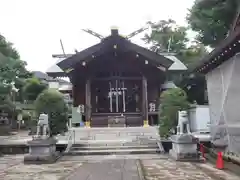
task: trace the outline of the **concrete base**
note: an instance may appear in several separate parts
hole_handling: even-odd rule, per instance
[[[201,157],[199,153],[195,154],[189,154],[191,153],[187,154],[177,153],[175,151],[171,150],[169,152],[170,157],[175,160],[177,161],[186,162],[204,162],[205,160],[205,159]]]
[[[199,152],[197,150],[197,139],[193,136],[189,134],[184,134],[180,135],[174,135],[171,137],[172,143],[172,148],[169,152],[170,155],[174,160],[179,161],[196,161],[198,162],[203,160],[200,156]]]
[[[29,154],[24,156],[24,164],[50,164],[55,163],[60,156],[60,153],[55,152],[57,153],[50,155],[33,155]]]
[[[54,163],[58,158],[60,154],[57,152],[56,151],[56,146],[57,140],[53,138],[48,138],[46,139],[35,139],[28,142],[29,148],[29,154],[24,156],[24,163],[27,164],[45,164]]]

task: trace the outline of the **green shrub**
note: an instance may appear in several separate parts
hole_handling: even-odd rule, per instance
[[[26,83],[23,88],[22,91],[23,91],[23,95],[27,101],[28,100],[32,101],[36,100],[36,99],[40,93],[44,91],[47,87],[47,85],[43,83],[42,83],[36,78],[29,78],[31,79],[27,79]]]
[[[165,137],[165,138],[169,137],[172,133],[171,130],[175,129],[178,123],[178,111],[187,110],[189,107],[189,102],[187,101],[187,97],[186,92],[179,88],[173,88],[175,89],[171,89],[164,91],[161,95],[161,102],[159,114],[159,132],[161,137]]]
[[[67,130],[66,124],[68,120],[68,109],[63,97],[63,96],[59,91],[50,89],[46,89],[48,90],[43,91],[37,98],[35,102],[36,111],[38,115],[41,113],[43,113],[48,114],[49,118],[50,136],[56,135],[63,132]]]

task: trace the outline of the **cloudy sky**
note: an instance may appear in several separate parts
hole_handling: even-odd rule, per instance
[[[178,24],[182,25],[186,24],[185,19],[189,9],[192,5],[194,0],[106,0],[0,0],[0,33],[6,37],[10,41],[14,43],[21,56],[22,60],[28,61],[28,69],[45,71],[49,67],[57,61],[52,58],[52,54],[62,53],[59,40],[62,39],[66,53],[73,53],[75,49],[81,50],[99,42],[98,39],[82,31],[81,29],[89,28],[103,35],[109,35],[111,26],[118,26],[120,34],[126,35],[139,28],[145,25],[146,20],[156,21],[170,18],[176,20]],[[142,35],[137,35],[132,41],[140,45],[144,45],[141,40]]]

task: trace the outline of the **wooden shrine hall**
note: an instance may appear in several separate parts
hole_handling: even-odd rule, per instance
[[[74,107],[84,105],[84,121],[92,127],[125,126],[137,126],[156,124],[157,118],[159,101],[161,90],[162,92],[161,85],[166,81],[166,71],[173,63],[170,59],[132,43],[128,39],[118,34],[118,29],[111,29],[111,35],[101,40],[101,42],[95,45],[64,59],[57,64],[69,78],[72,84],[72,94]]]

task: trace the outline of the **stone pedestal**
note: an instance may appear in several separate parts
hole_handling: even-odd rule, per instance
[[[201,159],[200,155],[197,150],[197,145],[198,139],[193,136],[189,134],[182,134],[178,135],[175,135],[171,136],[172,146],[172,148],[169,153],[172,158],[178,161],[200,161],[204,159]]]
[[[28,141],[29,149],[29,154],[25,155],[24,158],[24,163],[31,164],[43,164],[54,163],[57,159],[59,157],[59,153],[56,152],[56,146],[57,140],[53,138],[41,139],[43,138],[38,138],[30,141]]]

